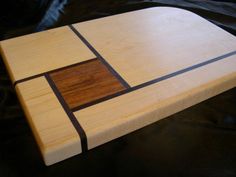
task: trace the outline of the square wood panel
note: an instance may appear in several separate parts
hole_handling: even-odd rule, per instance
[[[68,105],[70,109],[81,106],[88,103],[112,94],[116,93],[125,89],[125,88],[120,82],[107,68],[100,60],[96,59],[91,60],[86,62],[78,65],[51,73],[50,75],[52,79],[55,83],[59,91],[65,100]]]

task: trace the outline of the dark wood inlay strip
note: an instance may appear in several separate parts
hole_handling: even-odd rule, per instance
[[[87,63],[92,61],[98,58],[93,58],[88,60],[87,60],[77,63],[76,63],[69,65],[59,68],[55,69],[45,72],[38,74],[28,77],[26,77],[26,78],[15,81],[13,84],[14,88],[18,83],[21,83],[29,80],[34,79],[38,77],[44,76],[46,73],[51,73],[65,69],[75,66]]]
[[[127,88],[127,89],[105,97],[98,99],[86,104],[79,106],[76,107],[71,110],[74,112],[83,109],[87,107],[92,106],[99,103],[103,102],[116,97],[126,94],[131,92],[142,88],[159,82],[166,80],[181,74],[194,70],[201,67],[218,61],[234,55],[236,54],[236,51],[234,51],[208,60],[191,66],[174,72],[160,77],[149,81],[133,87]]]
[[[84,130],[77,120],[73,113],[67,105],[64,99],[61,94],[58,90],[55,84],[48,73],[47,73],[44,75],[49,84],[57,98],[65,111],[69,118],[76,130],[80,137],[81,141],[82,152],[84,152],[88,150],[87,143],[87,138],[86,134]]]
[[[130,88],[130,85],[121,77],[119,73],[115,71],[111,65],[104,59],[92,45],[79,33],[80,32],[76,30],[73,26],[74,25],[69,25],[70,28],[80,39],[95,55],[108,69],[126,88]]]
[[[44,76],[45,73],[41,73],[36,75],[35,75],[22,79],[18,80],[13,83],[13,84],[14,89],[16,85],[23,82],[34,79],[38,77]]]

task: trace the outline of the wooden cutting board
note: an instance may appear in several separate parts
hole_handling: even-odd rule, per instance
[[[90,149],[131,132],[232,88],[236,86],[236,37],[230,34],[195,14],[181,9],[165,7],[156,7],[75,24],[54,29],[7,40],[1,42],[1,53],[18,96],[42,154],[46,165],[50,165]]]

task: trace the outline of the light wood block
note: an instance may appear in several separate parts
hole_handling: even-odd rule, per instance
[[[15,87],[21,103],[38,144],[46,165],[50,165],[100,145],[150,124],[236,86],[236,37],[189,11],[167,7],[156,7],[93,20],[7,40],[0,43],[3,58]]]
[[[38,78],[27,81],[16,85],[16,90],[28,120],[44,158],[46,164],[50,164],[56,162],[54,161],[62,160],[79,153],[82,152],[81,147],[80,138],[67,115],[64,110],[47,81],[44,77],[38,77]]]
[[[28,77],[59,68],[69,65],[87,60],[95,57],[93,53],[85,46],[67,26],[62,27],[46,31],[28,35],[19,37],[12,39],[6,40],[1,42],[2,55],[6,58],[5,62],[13,82]]]

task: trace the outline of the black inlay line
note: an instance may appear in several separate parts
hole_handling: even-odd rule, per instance
[[[26,78],[15,81],[13,84],[14,88],[18,83],[21,83],[29,80],[34,79],[38,77],[44,76],[45,73],[39,73],[41,74],[37,74]]]
[[[70,28],[80,39],[94,54],[107,68],[121,83],[125,88],[130,88],[130,85],[121,77],[119,73],[117,73],[109,63],[104,59],[92,45],[79,33],[79,31],[74,28],[73,25],[69,25]]]
[[[51,73],[62,70],[72,67],[87,63],[91,62],[97,59],[98,58],[94,58],[80,62],[72,64],[59,68],[55,69],[45,72],[38,74],[28,77],[15,81],[13,84],[14,88],[16,85],[16,84],[27,81],[32,79],[36,79],[35,78],[43,76],[47,73]]]
[[[69,118],[76,130],[80,137],[81,141],[82,152],[84,152],[88,150],[87,141],[86,133],[85,132],[81,125],[79,123],[74,115],[74,114],[70,109],[66,103],[60,92],[58,90],[55,84],[48,73],[44,73],[46,74],[44,75],[49,84],[57,98],[65,111]]]
[[[217,57],[203,62],[199,63],[183,69],[177,71],[160,77],[149,81],[133,87],[127,88],[127,89],[116,93],[102,98],[98,99],[82,105],[76,107],[72,109],[70,109],[74,112],[85,108],[99,103],[117,97],[128,93],[142,88],[159,82],[166,80],[181,74],[191,71],[206,65],[213,63],[231,56],[236,54],[236,51],[234,51]]]

